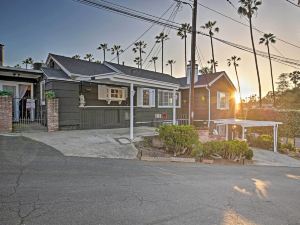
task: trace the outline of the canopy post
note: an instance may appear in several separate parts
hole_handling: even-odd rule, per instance
[[[133,83],[130,83],[130,140],[133,141],[133,136],[134,120],[134,97],[135,93],[133,85]]]
[[[277,132],[276,125],[274,125],[273,128],[273,151],[276,152],[277,152]]]
[[[229,139],[229,133],[228,128],[228,124],[226,124],[226,133],[225,131],[226,137],[226,141],[230,140]]]
[[[173,89],[173,125],[176,125],[176,99],[177,101],[176,96],[176,91],[177,90]]]

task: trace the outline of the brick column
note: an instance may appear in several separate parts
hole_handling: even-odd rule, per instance
[[[4,132],[4,133],[8,132],[12,132],[12,97],[8,96],[0,96],[0,132]]]
[[[48,99],[47,102],[47,122],[48,132],[58,131],[59,129],[59,121],[58,106],[59,100],[57,99]]]

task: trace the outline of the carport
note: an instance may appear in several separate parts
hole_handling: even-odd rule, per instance
[[[231,125],[237,125],[242,127],[242,139],[245,140],[245,128],[254,127],[273,127],[273,143],[274,149],[273,147],[274,152],[277,152],[278,132],[278,126],[283,123],[282,122],[270,121],[265,121],[247,120],[233,119],[225,119],[215,120],[214,123],[220,125],[225,125],[226,127],[226,133],[225,131],[226,140],[230,139],[229,138],[228,126]]]

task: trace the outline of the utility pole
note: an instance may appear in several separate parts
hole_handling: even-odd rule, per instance
[[[191,60],[190,79],[190,97],[189,102],[190,100],[189,108],[190,106],[189,114],[190,112],[189,119],[189,124],[192,125],[193,125],[194,117],[194,87],[195,69],[195,57],[196,39],[196,31],[197,13],[197,0],[194,0],[193,6],[192,23],[192,28],[191,47]]]

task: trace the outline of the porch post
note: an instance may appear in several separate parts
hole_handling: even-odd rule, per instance
[[[228,124],[226,124],[226,133],[225,131],[226,137],[226,141],[230,140],[229,139],[228,135],[229,137]]]
[[[245,129],[243,125],[242,128],[242,139],[245,140]]]
[[[134,121],[134,94],[133,83],[130,83],[130,138],[131,142],[133,139],[133,135]]]
[[[273,128],[273,151],[276,152],[277,150],[277,145],[276,147],[277,143],[276,138],[277,138],[276,129],[276,125],[274,125]]]
[[[176,99],[177,101],[176,96],[176,91],[177,90],[173,89],[173,125],[176,125]]]
[[[30,120],[33,121],[34,121],[35,117],[36,101],[35,103],[33,89],[33,84],[31,84],[31,103],[30,107],[31,105],[30,112]],[[33,107],[34,105],[34,109]]]

